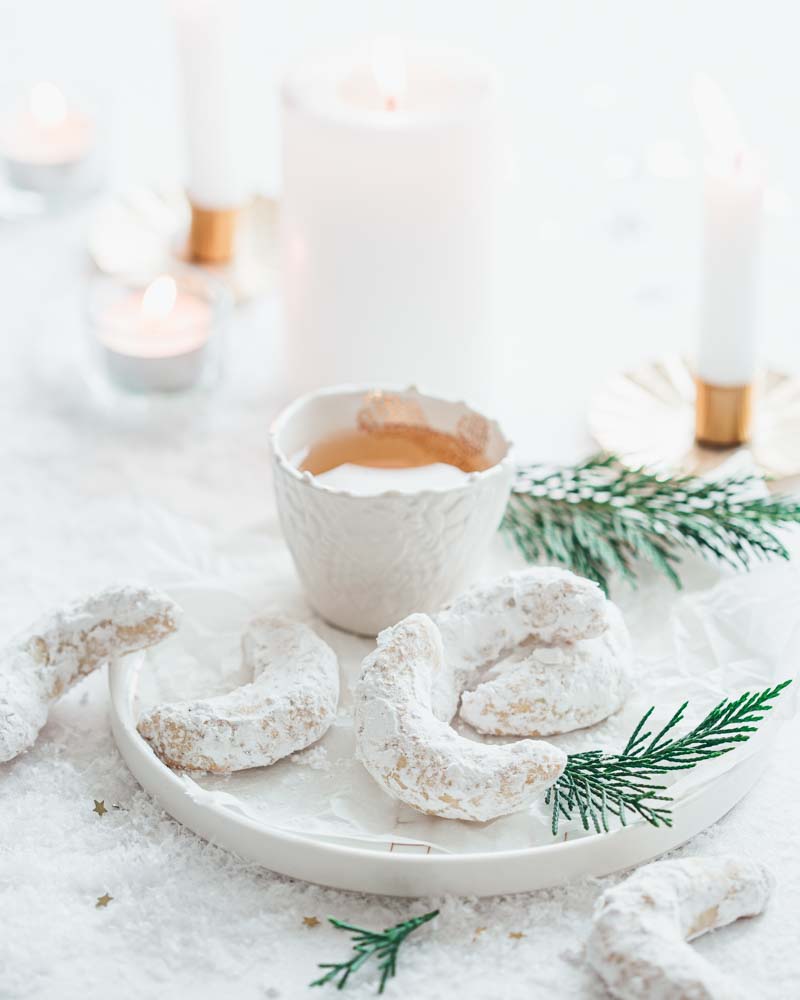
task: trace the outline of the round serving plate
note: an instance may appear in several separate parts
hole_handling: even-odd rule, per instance
[[[757,381],[752,441],[742,448],[711,448],[698,445],[694,438],[695,381],[691,365],[685,358],[675,355],[658,359],[633,370],[619,373],[599,389],[590,403],[588,418],[590,433],[603,450],[618,455],[623,464],[633,467],[661,468],[694,474],[709,473],[740,451],[747,451],[758,471],[775,479],[783,479],[800,474],[800,379],[775,371],[765,371]]]
[[[138,679],[146,657],[138,653],[110,665],[109,675],[112,729],[118,747],[133,775],[172,817],[203,838],[281,874],[340,889],[412,897],[448,893],[484,896],[528,891],[555,886],[583,876],[600,876],[637,865],[680,845],[721,818],[749,791],[765,767],[771,739],[765,739],[759,750],[746,756],[706,784],[675,800],[672,827],[655,828],[639,820],[607,834],[589,836],[521,850],[505,850],[442,854],[420,844],[406,844],[397,841],[352,845],[336,837],[309,836],[277,828],[243,813],[235,796],[206,790],[189,775],[173,772],[160,761],[136,730]]]

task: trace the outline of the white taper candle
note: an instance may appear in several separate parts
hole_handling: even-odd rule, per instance
[[[225,210],[241,206],[247,194],[247,145],[246,82],[243,70],[241,7],[240,0],[170,0],[174,15],[187,154],[187,192],[193,204],[208,210]]]
[[[712,386],[731,387],[748,385],[754,380],[757,363],[757,298],[759,241],[763,210],[763,173],[760,161],[746,146],[734,114],[718,87],[706,77],[698,77],[695,86],[696,104],[709,147],[705,175],[705,218],[704,261],[697,371],[698,378]]]

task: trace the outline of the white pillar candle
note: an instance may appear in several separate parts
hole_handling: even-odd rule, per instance
[[[443,48],[383,42],[361,52],[301,66],[286,79],[282,92],[283,162],[282,243],[289,378],[296,392],[332,382],[420,383],[449,394],[478,395],[488,369],[493,251],[493,201],[496,159],[494,131],[495,86],[491,72],[468,55]]]
[[[699,77],[695,84],[695,101],[709,149],[705,175],[705,234],[700,335],[697,362],[697,378],[713,387],[736,387],[750,385],[756,373],[757,357],[757,272],[760,228],[762,220],[763,172],[761,163],[753,151],[747,148],[736,118],[720,89],[709,78]]]
[[[187,192],[192,203],[204,209],[223,210],[239,207],[246,198],[247,186],[246,84],[243,68],[241,9],[240,0],[172,0],[178,51],[178,68],[184,116],[187,159]]]

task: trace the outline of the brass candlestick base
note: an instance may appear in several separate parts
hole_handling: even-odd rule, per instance
[[[191,203],[191,219],[187,251],[188,258],[192,261],[201,263],[222,264],[227,263],[233,256],[238,209],[209,209],[203,208]]]
[[[726,448],[744,444],[750,441],[752,426],[753,400],[753,385],[726,387],[714,386],[697,377],[695,434],[697,442],[706,446]]]
[[[191,207],[180,189],[133,188],[113,193],[101,202],[88,234],[88,250],[98,269],[103,273],[123,276],[156,274],[188,259],[188,236],[192,219]],[[277,286],[278,250],[278,205],[273,199],[258,197],[240,209],[236,222],[235,252],[229,263],[206,265],[229,286],[238,302],[274,294]]]
[[[773,371],[766,371],[756,380],[752,396],[758,401],[753,411],[752,432],[746,446],[708,447],[696,440],[696,401],[699,390],[692,367],[683,357],[672,355],[643,365],[637,369],[617,374],[594,395],[589,408],[589,429],[601,449],[617,454],[629,467],[645,466],[666,471],[699,474],[709,473],[736,454],[742,453],[742,469],[754,468],[778,480],[800,475],[800,378]]]

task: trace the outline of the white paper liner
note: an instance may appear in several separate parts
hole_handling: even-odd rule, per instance
[[[654,725],[662,725],[684,700],[690,700],[684,729],[695,722],[723,697],[772,685],[797,673],[800,656],[800,571],[790,564],[722,578],[700,564],[688,568],[688,575],[705,585],[715,576],[718,582],[707,590],[676,594],[668,583],[656,579],[620,599],[637,651],[637,686],[622,712],[596,727],[553,739],[570,752],[594,748],[620,750],[645,710],[655,704]],[[526,812],[480,824],[426,817],[385,795],[355,759],[351,720],[352,690],[364,655],[372,649],[372,642],[342,633],[314,618],[297,599],[295,582],[287,579],[285,607],[273,596],[281,592],[280,581],[270,580],[269,610],[305,618],[337,652],[342,672],[342,693],[337,721],[318,744],[272,766],[222,776],[187,774],[184,779],[193,796],[239,812],[268,826],[315,837],[386,847],[389,843],[422,844],[438,851],[461,853],[522,849],[552,843],[549,810],[542,801]],[[220,585],[171,587],[172,594],[186,610],[186,621],[178,635],[148,653],[139,678],[139,710],[161,701],[220,693],[244,681],[239,652],[240,635],[250,617],[265,609],[255,587],[250,598],[239,583],[235,589]],[[686,795],[703,787],[764,743],[776,721],[794,716],[796,697],[792,686],[782,695],[757,738],[717,760],[667,778],[674,795]],[[586,836],[577,821],[560,826],[559,837]],[[466,737],[480,738],[466,726],[458,727]]]

